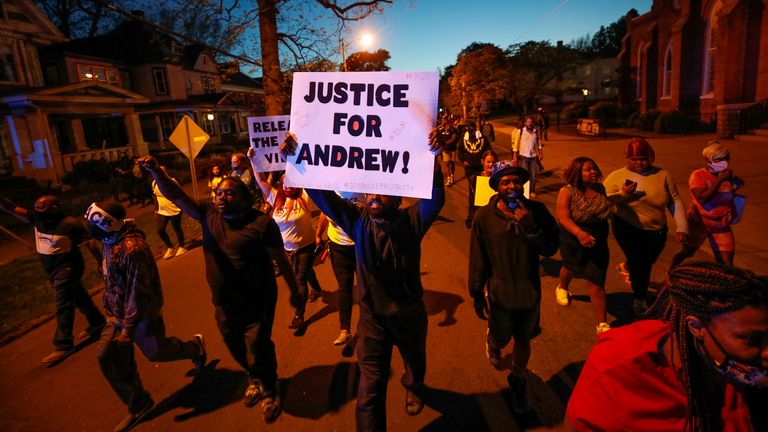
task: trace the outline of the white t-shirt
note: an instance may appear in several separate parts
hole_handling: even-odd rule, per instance
[[[309,207],[310,200],[306,192],[302,191],[301,197],[297,199],[286,198],[282,209],[274,211],[272,216],[279,228],[283,239],[284,247],[287,251],[295,251],[314,243],[315,237],[315,231],[313,227]],[[273,188],[268,197],[268,201],[270,205],[274,206],[278,190]],[[303,205],[299,202],[303,200]]]
[[[158,207],[157,214],[164,216],[173,216],[178,215],[181,211],[174,203],[166,198],[162,193],[157,185],[155,181],[153,181],[152,186],[153,192],[157,200]],[[175,182],[177,180],[171,179]]]
[[[527,128],[523,127],[520,137],[519,148],[519,155],[522,156],[531,158],[539,156],[539,151],[541,147],[537,129],[534,127],[530,133]],[[520,134],[520,130],[516,133]]]

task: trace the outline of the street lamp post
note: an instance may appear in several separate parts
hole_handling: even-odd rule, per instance
[[[587,97],[590,93],[589,89],[585,88],[582,89],[583,98],[584,98],[583,100],[586,104],[587,98]]]

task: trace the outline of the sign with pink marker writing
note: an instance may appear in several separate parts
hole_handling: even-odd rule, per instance
[[[439,76],[437,72],[330,72],[326,73],[295,73],[293,82],[290,123],[292,133],[296,135],[298,145],[295,153],[286,158],[286,186],[423,198],[431,197],[434,157],[428,148],[429,134],[436,121]]]

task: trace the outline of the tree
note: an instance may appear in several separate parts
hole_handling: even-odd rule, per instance
[[[103,5],[86,0],[35,0],[36,4],[45,15],[69,38],[91,37],[111,29],[120,20],[117,16],[109,13]],[[123,6],[132,8],[137,2],[130,0],[118,2]]]
[[[347,61],[347,70],[351,72],[356,71],[389,71],[390,69],[386,62],[390,59],[390,53],[384,49],[380,49],[374,52],[363,51],[354,53],[348,56]]]

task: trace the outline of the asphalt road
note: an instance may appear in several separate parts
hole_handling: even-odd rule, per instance
[[[534,341],[530,368],[533,372],[534,414],[516,419],[511,413],[506,381],[511,346],[504,350],[505,359],[497,369],[487,362],[484,349],[486,324],[475,317],[466,289],[469,234],[463,223],[466,207],[466,182],[460,174],[461,181],[451,188],[440,219],[423,240],[422,274],[429,319],[426,409],[417,417],[408,417],[404,411],[405,393],[399,382],[403,362],[394,354],[387,409],[389,430],[474,430],[511,431],[527,429],[552,430],[560,429],[567,398],[585,358],[595,340],[592,309],[583,282],[576,281],[571,285],[576,299],[568,309],[556,305],[553,299],[560,259],[546,260],[543,265],[542,335]],[[277,348],[284,412],[274,425],[265,426],[257,409],[247,409],[240,400],[247,380],[226,349],[217,331],[203,268],[202,252],[198,247],[186,255],[159,263],[166,302],[164,312],[168,334],[186,338],[199,331],[206,336],[210,364],[195,381],[189,375],[191,362],[151,363],[136,352],[142,380],[159,405],[137,431],[354,430],[354,401],[358,372],[351,349],[332,346],[339,329],[334,280],[329,261],[317,268],[326,296],[308,307],[309,327],[301,336],[286,328],[292,316],[286,285],[281,281],[274,337]],[[54,325],[50,322],[0,350],[0,431],[109,431],[127,412],[98,370],[95,345],[85,347],[55,367],[47,368],[38,361],[50,351]],[[557,190],[562,186],[561,169],[571,158],[585,153],[596,158],[605,174],[623,165],[623,144],[626,140],[591,141],[555,135],[546,149],[544,164],[551,174],[543,179],[541,199],[553,211]],[[655,141],[658,164],[671,170],[687,200],[686,173],[700,164],[699,150],[710,136]],[[737,242],[749,245],[743,253],[737,252],[737,264],[755,263],[765,273],[764,227],[758,225],[757,210],[737,232]],[[628,287],[612,269],[607,280],[609,318],[617,326],[629,321],[631,297]],[[660,282],[676,246],[672,237],[654,272],[654,280]],[[508,156],[508,138],[503,125],[497,125],[497,142],[502,158]],[[745,178],[754,190],[767,186],[756,166]],[[615,242],[611,241],[611,267],[624,259]],[[741,158],[747,166],[756,153],[743,151]],[[85,326],[81,315],[77,315],[76,333]],[[698,257],[711,257],[706,249]],[[358,317],[355,306],[353,325]]]

